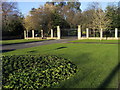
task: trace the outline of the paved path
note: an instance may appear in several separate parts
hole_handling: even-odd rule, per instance
[[[29,43],[15,44],[2,46],[2,50],[3,52],[6,51],[12,51],[18,49],[28,48],[38,46],[51,44],[56,43],[65,43],[69,41],[76,40],[78,39],[61,39],[59,40],[51,40],[47,41],[49,40],[46,41],[34,42]]]
[[[49,40],[37,42],[25,43],[17,44],[7,45],[3,45],[2,48],[2,52],[6,52],[11,51],[18,49],[22,49],[27,48],[38,46],[51,44],[56,43],[75,43],[86,44],[84,43],[89,44],[120,44],[120,43],[104,43],[100,42],[102,43],[98,42],[68,42],[71,41],[78,40],[74,38],[70,38],[72,39],[67,39],[53,40]]]

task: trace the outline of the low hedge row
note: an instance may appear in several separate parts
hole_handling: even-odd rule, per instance
[[[3,65],[3,88],[7,88],[22,89],[22,88],[29,89],[47,88],[51,87],[57,84],[66,79],[68,79],[76,73],[77,67],[72,63],[70,61],[60,57],[55,56],[51,56],[47,55],[46,56],[34,55],[15,55],[11,56],[4,56],[2,57]]]

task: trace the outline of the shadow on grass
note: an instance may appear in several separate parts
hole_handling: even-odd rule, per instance
[[[17,49],[7,49],[5,50],[1,50],[0,53],[3,53],[13,51]]]
[[[99,90],[101,88],[106,88],[111,81],[115,75],[120,69],[120,63],[118,63],[118,64],[112,71],[108,76],[103,82],[104,83],[100,84],[99,88],[98,86]]]
[[[80,83],[81,81],[84,81],[84,79],[86,79],[86,77],[88,77],[93,70],[88,68],[86,70],[88,70],[82,74],[84,74],[83,76],[78,75],[81,73],[81,71],[77,72],[76,75],[72,78],[70,79],[60,83],[57,87],[61,87],[61,88],[68,88],[68,87],[70,88],[70,87],[79,87],[80,88],[81,86],[80,87],[79,86],[80,84],[77,84]],[[116,65],[116,67],[111,72],[108,76],[107,78],[105,78],[105,80],[99,86],[95,88],[97,90],[103,89],[107,87],[112,80],[113,78],[120,69],[120,63],[118,65]],[[82,66],[80,65],[81,63],[80,62],[82,62],[82,64],[92,63],[89,61],[89,58],[91,58],[89,53],[85,53],[79,56],[77,58],[79,57],[81,60],[78,60],[78,62],[77,63],[75,63],[78,66],[78,68],[80,68],[79,66]],[[86,61],[84,63],[81,61],[82,59],[85,60],[86,59]],[[81,67],[81,70],[84,70],[84,67]],[[86,87],[86,88],[91,88],[91,87]],[[85,56],[82,58],[82,56]],[[94,67],[92,67],[94,69]],[[93,89],[95,89],[93,88]],[[89,58],[88,58],[89,57]],[[75,62],[76,62],[76,61]],[[88,61],[88,62],[87,61]],[[84,73],[85,73],[85,74]],[[109,90],[109,89],[108,90]]]
[[[29,51],[26,53],[36,53],[38,51],[35,50],[31,50],[33,51]]]
[[[71,77],[71,79],[68,80],[65,80],[66,81],[60,82],[60,84],[56,85],[54,88],[60,87],[60,88],[66,88],[67,89],[67,88],[76,88],[76,86],[77,86],[77,88],[79,87],[79,83],[84,80],[86,77],[89,76],[90,73],[91,73],[92,69],[91,70],[88,70],[86,72],[83,72],[83,73],[87,73],[82,76],[81,76],[82,75],[81,73],[81,70],[84,70],[84,67],[81,67],[81,62],[83,60],[84,61],[84,60],[88,60],[88,57],[90,58],[90,53],[85,53],[78,56],[75,56],[75,58],[76,60],[72,61],[77,67],[78,70],[74,76]],[[85,62],[85,63],[91,63],[91,62]],[[83,56],[85,56],[83,57]],[[80,58],[78,59],[78,58]],[[81,68],[83,68],[81,69]],[[83,64],[83,63],[82,63]],[[80,75],[81,74],[81,75]],[[77,85],[78,85],[78,86]]]
[[[66,48],[68,47],[59,47],[54,50],[56,50]]]

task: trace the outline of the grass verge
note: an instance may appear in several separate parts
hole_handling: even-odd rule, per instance
[[[4,45],[15,44],[26,43],[33,42],[44,41],[45,39],[40,40],[32,39],[27,39],[29,40],[25,39],[17,39],[15,40],[4,40],[0,41],[0,44],[1,42],[3,46]]]
[[[120,41],[120,40],[100,40],[88,39],[84,39],[82,40],[69,41],[72,42],[77,42],[75,43],[79,42],[77,43],[82,42],[90,42],[103,43],[119,43]]]

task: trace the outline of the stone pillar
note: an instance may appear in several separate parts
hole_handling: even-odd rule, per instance
[[[43,34],[43,30],[41,30],[41,37],[43,38],[44,37]]]
[[[34,30],[32,30],[32,38],[34,38]]]
[[[61,27],[57,26],[57,39],[60,39],[60,28]]]
[[[118,30],[119,29],[115,28],[115,38],[118,38]]]
[[[89,38],[89,30],[90,29],[86,28],[86,38]]]
[[[78,39],[81,39],[81,27],[82,26],[78,25]]]
[[[51,29],[51,38],[53,38],[53,29]]]
[[[24,39],[26,39],[26,30],[24,30]]]
[[[103,29],[101,27],[100,34],[100,39],[104,38],[103,37]]]

